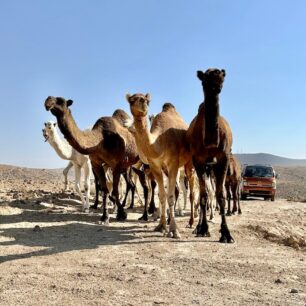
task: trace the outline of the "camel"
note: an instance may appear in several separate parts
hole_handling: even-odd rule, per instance
[[[216,190],[215,177],[211,166],[207,166],[205,170],[204,178],[205,182],[205,186],[207,194],[207,208],[210,212],[210,216],[209,220],[210,222],[214,222],[215,210],[217,209],[216,196]],[[195,212],[197,212],[199,207],[200,207],[200,201],[199,184],[198,180],[195,180],[195,182],[194,186],[197,202],[196,200]]]
[[[227,214],[229,216],[236,213],[238,210],[238,214],[241,214],[240,199],[240,193],[241,173],[241,169],[240,164],[236,157],[232,154],[230,156],[230,161],[227,174],[226,176],[225,185],[226,190],[227,194],[228,207]],[[231,212],[231,196],[232,194],[233,202],[233,208]]]
[[[89,157],[81,154],[71,147],[67,141],[61,138],[58,132],[56,127],[56,123],[52,121],[49,121],[44,124],[46,127],[42,130],[45,141],[49,143],[54,149],[60,158],[70,161],[68,165],[63,172],[65,179],[65,191],[68,187],[68,183],[67,176],[69,170],[73,165],[75,172],[75,189],[79,195],[81,199],[83,207],[83,210],[87,211],[89,208],[90,186],[91,163]],[[84,178],[85,200],[82,193],[81,188],[81,169],[85,170],[84,171]]]
[[[45,101],[44,105],[47,111],[49,111],[56,117],[59,128],[68,142],[74,149],[83,154],[89,155],[92,165],[93,171],[98,178],[103,194],[103,213],[101,218],[101,222],[109,223],[109,215],[106,200],[109,192],[106,183],[105,172],[103,168],[104,163],[108,165],[112,170],[113,176],[113,189],[111,194],[114,199],[117,206],[117,220],[126,220],[127,216],[123,206],[120,202],[119,198],[118,187],[121,173],[126,171],[131,166],[136,163],[139,159],[134,137],[128,129],[124,127],[118,120],[112,117],[102,117],[98,119],[90,131],[81,131],[78,127],[71,113],[70,107],[74,102],[69,99],[67,100],[61,97],[55,97],[49,96]]]
[[[187,139],[188,139],[195,169],[199,180],[200,192],[200,204],[201,210],[198,224],[196,229],[196,233],[198,237],[210,236],[206,215],[208,200],[208,195],[205,180],[206,170],[208,166],[212,166],[215,175],[216,183],[216,197],[220,208],[221,222],[221,236],[219,241],[223,243],[230,243],[234,241],[227,226],[225,212],[225,194],[224,185],[229,163],[232,144],[232,133],[229,125],[225,119],[220,116],[219,105],[219,95],[222,89],[225,76],[225,70],[214,69],[212,68],[204,72],[198,70],[197,75],[202,83],[204,94],[204,102],[199,106],[198,113],[191,123],[187,132]]]
[[[163,172],[167,171],[168,177],[167,200],[169,206],[170,218],[168,237],[181,238],[176,224],[174,211],[175,197],[175,187],[178,170],[181,166],[185,166],[186,173],[190,181],[191,189],[193,192],[192,164],[186,141],[186,132],[188,127],[171,103],[164,104],[163,109],[154,119],[150,131],[148,127],[148,112],[150,100],[150,94],[145,94],[138,93],[133,95],[127,94],[126,97],[129,103],[131,112],[134,120],[134,125],[133,129],[140,158],[144,163],[149,164],[151,170],[157,182],[159,189],[159,196],[161,209],[161,213],[159,225],[155,229],[155,231],[166,232],[167,223],[166,216],[166,195],[163,177]]]

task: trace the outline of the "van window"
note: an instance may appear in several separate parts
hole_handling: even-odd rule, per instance
[[[271,167],[261,166],[247,166],[245,169],[244,176],[247,177],[270,177],[270,178],[274,177],[274,173],[272,168]]]

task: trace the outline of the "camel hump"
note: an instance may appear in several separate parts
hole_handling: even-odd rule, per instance
[[[165,112],[171,109],[175,110],[175,107],[172,103],[168,102],[164,104],[162,108],[162,111]]]
[[[112,116],[114,118],[123,126],[126,121],[130,119],[130,117],[125,111],[121,109],[116,109],[118,110],[115,110]]]

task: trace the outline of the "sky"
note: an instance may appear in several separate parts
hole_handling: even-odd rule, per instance
[[[196,71],[214,67],[226,70],[226,77],[220,97],[220,110],[231,126],[234,138],[233,153],[251,153],[264,152],[291,158],[306,158],[306,1],[260,0],[253,1],[203,0],[108,0],[52,0],[1,0],[0,8],[0,164],[6,164],[39,168],[56,168],[65,166],[68,161],[61,160],[49,144],[44,142],[42,134],[43,122],[56,119],[42,106],[47,96],[60,96],[74,100],[71,111],[80,129],[91,127],[99,117],[112,115],[115,109],[121,108],[130,112],[124,95],[138,92],[151,94],[150,113],[159,113],[164,102],[171,102],[189,125],[197,112],[198,106],[203,100],[202,86],[196,75]]]

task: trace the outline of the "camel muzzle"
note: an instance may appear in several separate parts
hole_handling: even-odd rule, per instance
[[[43,135],[45,139],[45,142],[47,142],[49,138],[49,137],[44,129],[41,131],[43,131]]]

